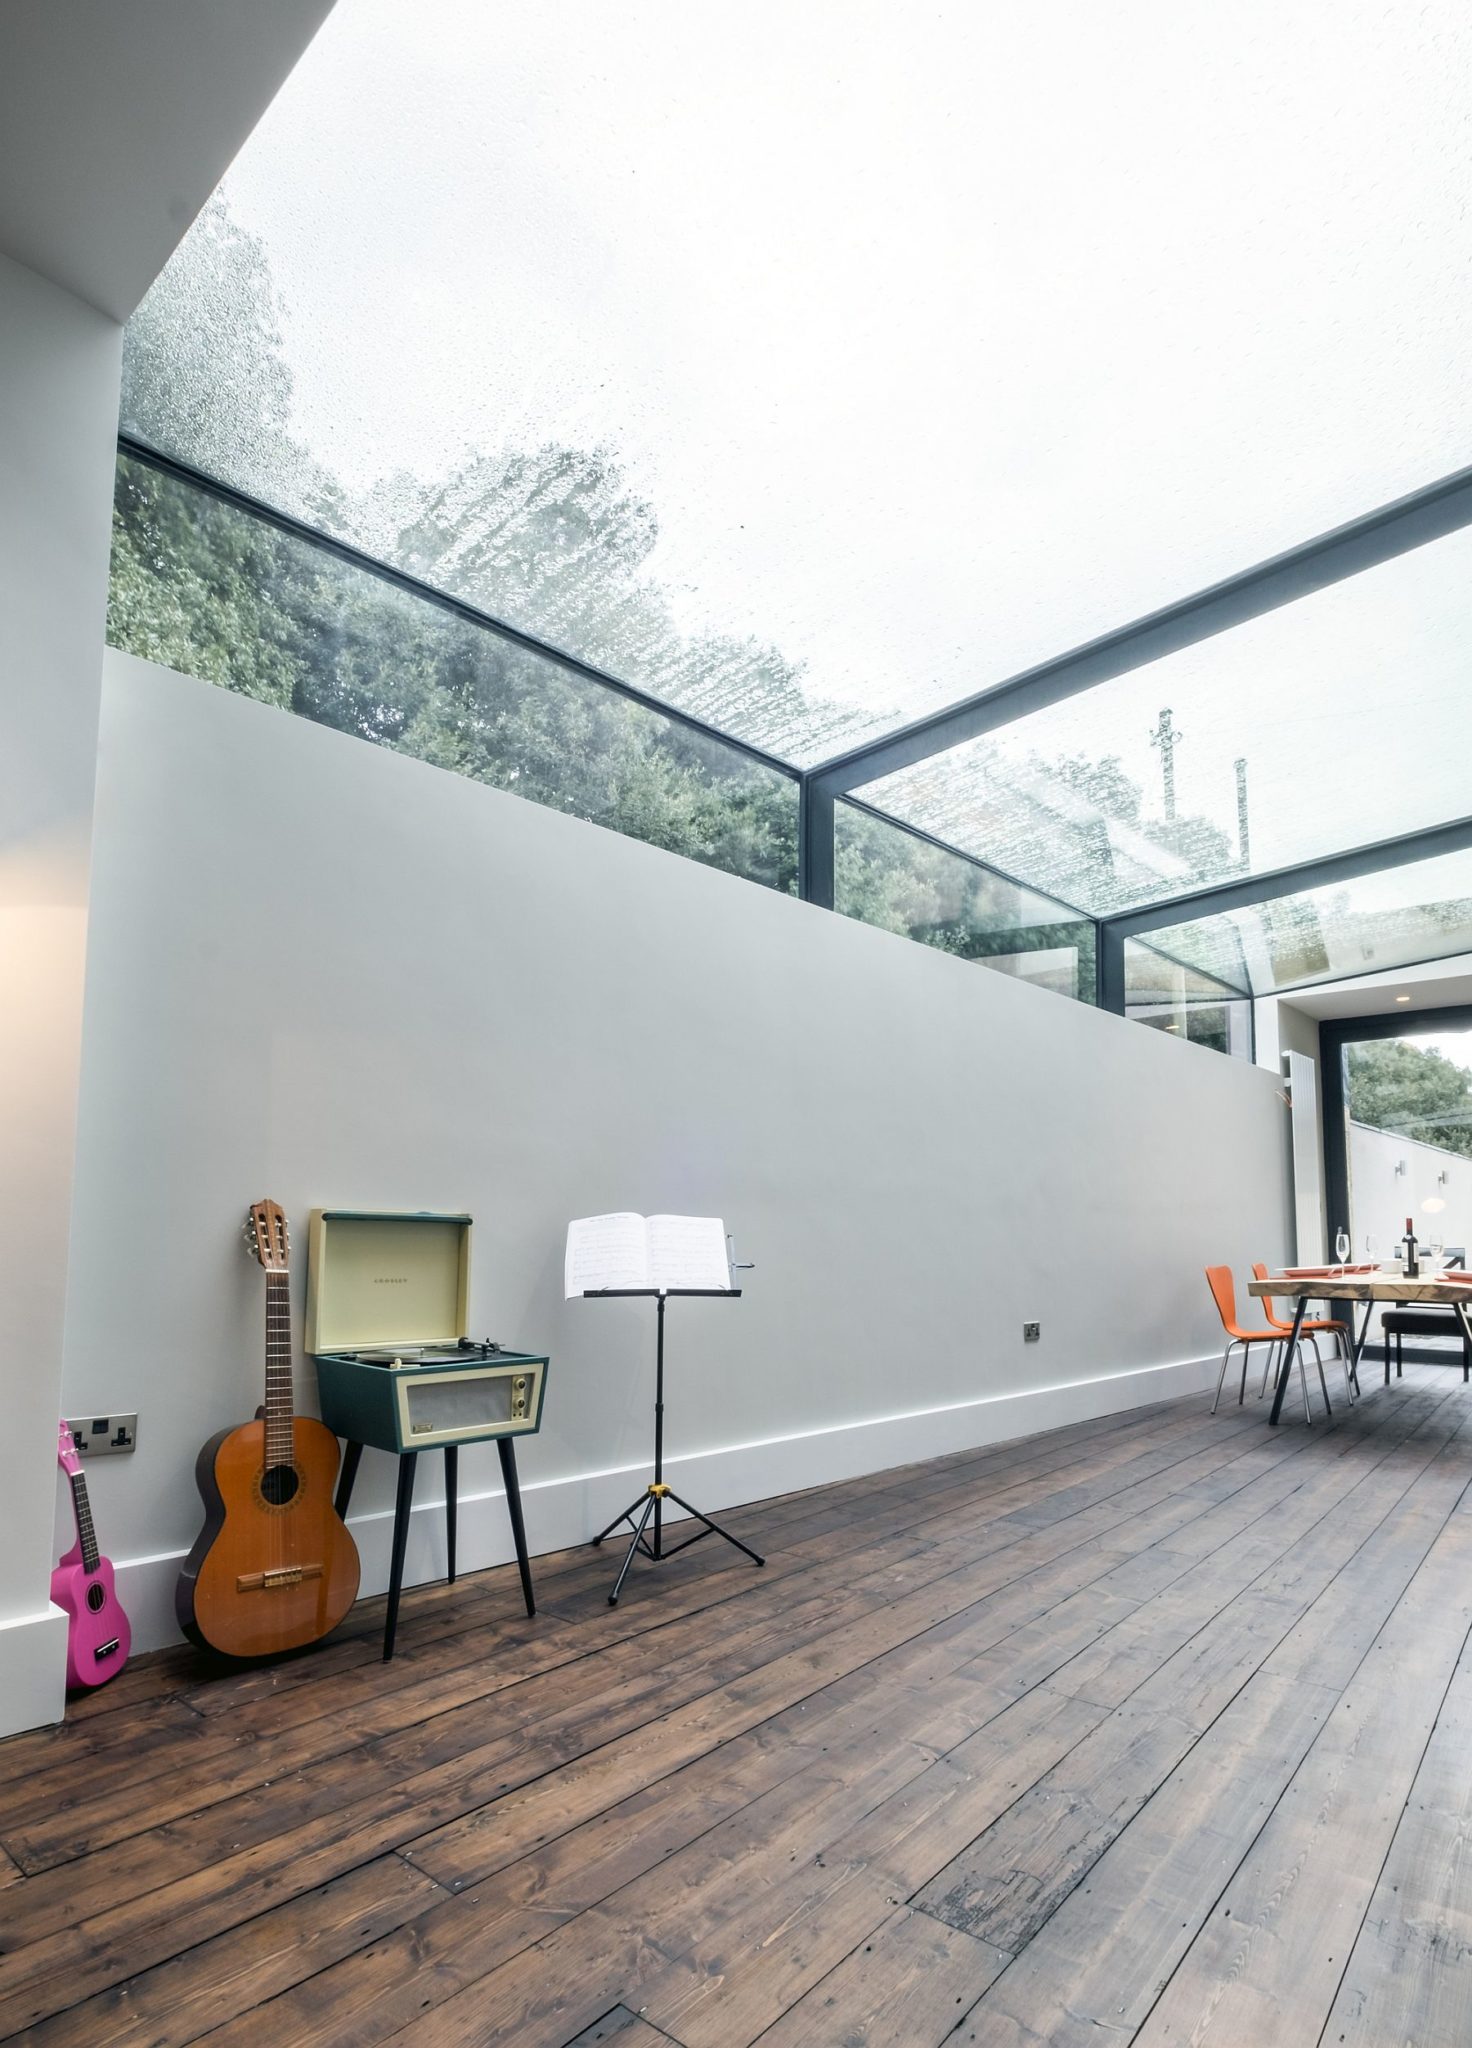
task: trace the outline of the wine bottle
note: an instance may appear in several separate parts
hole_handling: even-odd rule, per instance
[[[1413,1228],[1413,1219],[1409,1217],[1406,1220],[1404,1241],[1405,1249],[1405,1278],[1418,1278],[1417,1246]]]

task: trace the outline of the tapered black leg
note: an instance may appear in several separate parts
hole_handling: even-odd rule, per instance
[[[1299,1296],[1296,1300],[1291,1330],[1284,1344],[1273,1404],[1269,1419],[1272,1426],[1279,1423],[1284,1397],[1290,1381],[1292,1366],[1298,1351],[1303,1323],[1308,1305],[1307,1296]]]
[[[393,1655],[405,1556],[412,1504],[417,1452],[401,1454],[399,1461],[395,1516],[392,1544],[391,1565],[383,1649],[383,1661],[389,1661]]]
[[[536,1609],[524,1524],[513,1440],[506,1436],[497,1439],[504,1485],[527,1614],[533,1617]]]
[[[444,1450],[445,1470],[447,1564],[447,1581],[452,1584],[456,1578],[456,1553],[458,1490],[458,1446],[446,1445]]]
[[[1375,1307],[1374,1299],[1366,1301],[1364,1318],[1357,1340],[1353,1346],[1351,1372],[1356,1396],[1360,1394],[1359,1367],[1368,1338]],[[1351,1308],[1351,1333],[1353,1336],[1353,1321]]]
[[[349,1441],[345,1445],[334,1504],[339,1519],[345,1519],[362,1453],[362,1443]]]

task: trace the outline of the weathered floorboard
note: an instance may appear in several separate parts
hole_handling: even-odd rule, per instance
[[[1270,1430],[1256,1402],[1210,1417],[1196,1398],[734,1510],[772,1558],[760,1575],[710,1545],[634,1581],[617,1611],[605,1604],[610,1558],[585,1549],[538,1561],[540,1614],[529,1622],[507,1569],[410,1595],[393,1666],[377,1661],[382,1602],[363,1602],[333,1642],[272,1667],[218,1668],[185,1650],[138,1661],[54,1729],[0,1744],[0,2032],[43,2048],[237,2048],[271,2038],[295,2048],[603,2048],[1043,2048],[1099,2042],[1452,2046],[1472,2037],[1472,1408],[1452,1375],[1424,1369],[1325,1423]]]

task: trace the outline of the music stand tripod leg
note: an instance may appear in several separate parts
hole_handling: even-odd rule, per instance
[[[634,1536],[613,1588],[608,1597],[608,1603],[611,1607],[617,1605],[623,1585],[636,1553],[640,1548],[643,1541],[645,1528],[655,1507],[657,1496],[651,1493],[645,1499],[644,1505],[634,1531]]]
[[[607,1527],[591,1540],[591,1547],[598,1547],[624,1522],[633,1523],[639,1511],[646,1503],[649,1497],[647,1487],[626,1509],[620,1512]]]
[[[708,1516],[674,1493],[671,1488],[668,1498],[691,1516],[705,1525],[706,1529],[722,1538],[749,1557],[757,1566],[765,1566],[765,1558]]]

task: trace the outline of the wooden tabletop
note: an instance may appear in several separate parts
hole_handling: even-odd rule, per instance
[[[1410,1279],[1383,1273],[1291,1279],[1281,1276],[1249,1282],[1248,1293],[1254,1297],[1364,1300],[1448,1304],[1462,1303],[1472,1307],[1472,1283],[1421,1277]]]

